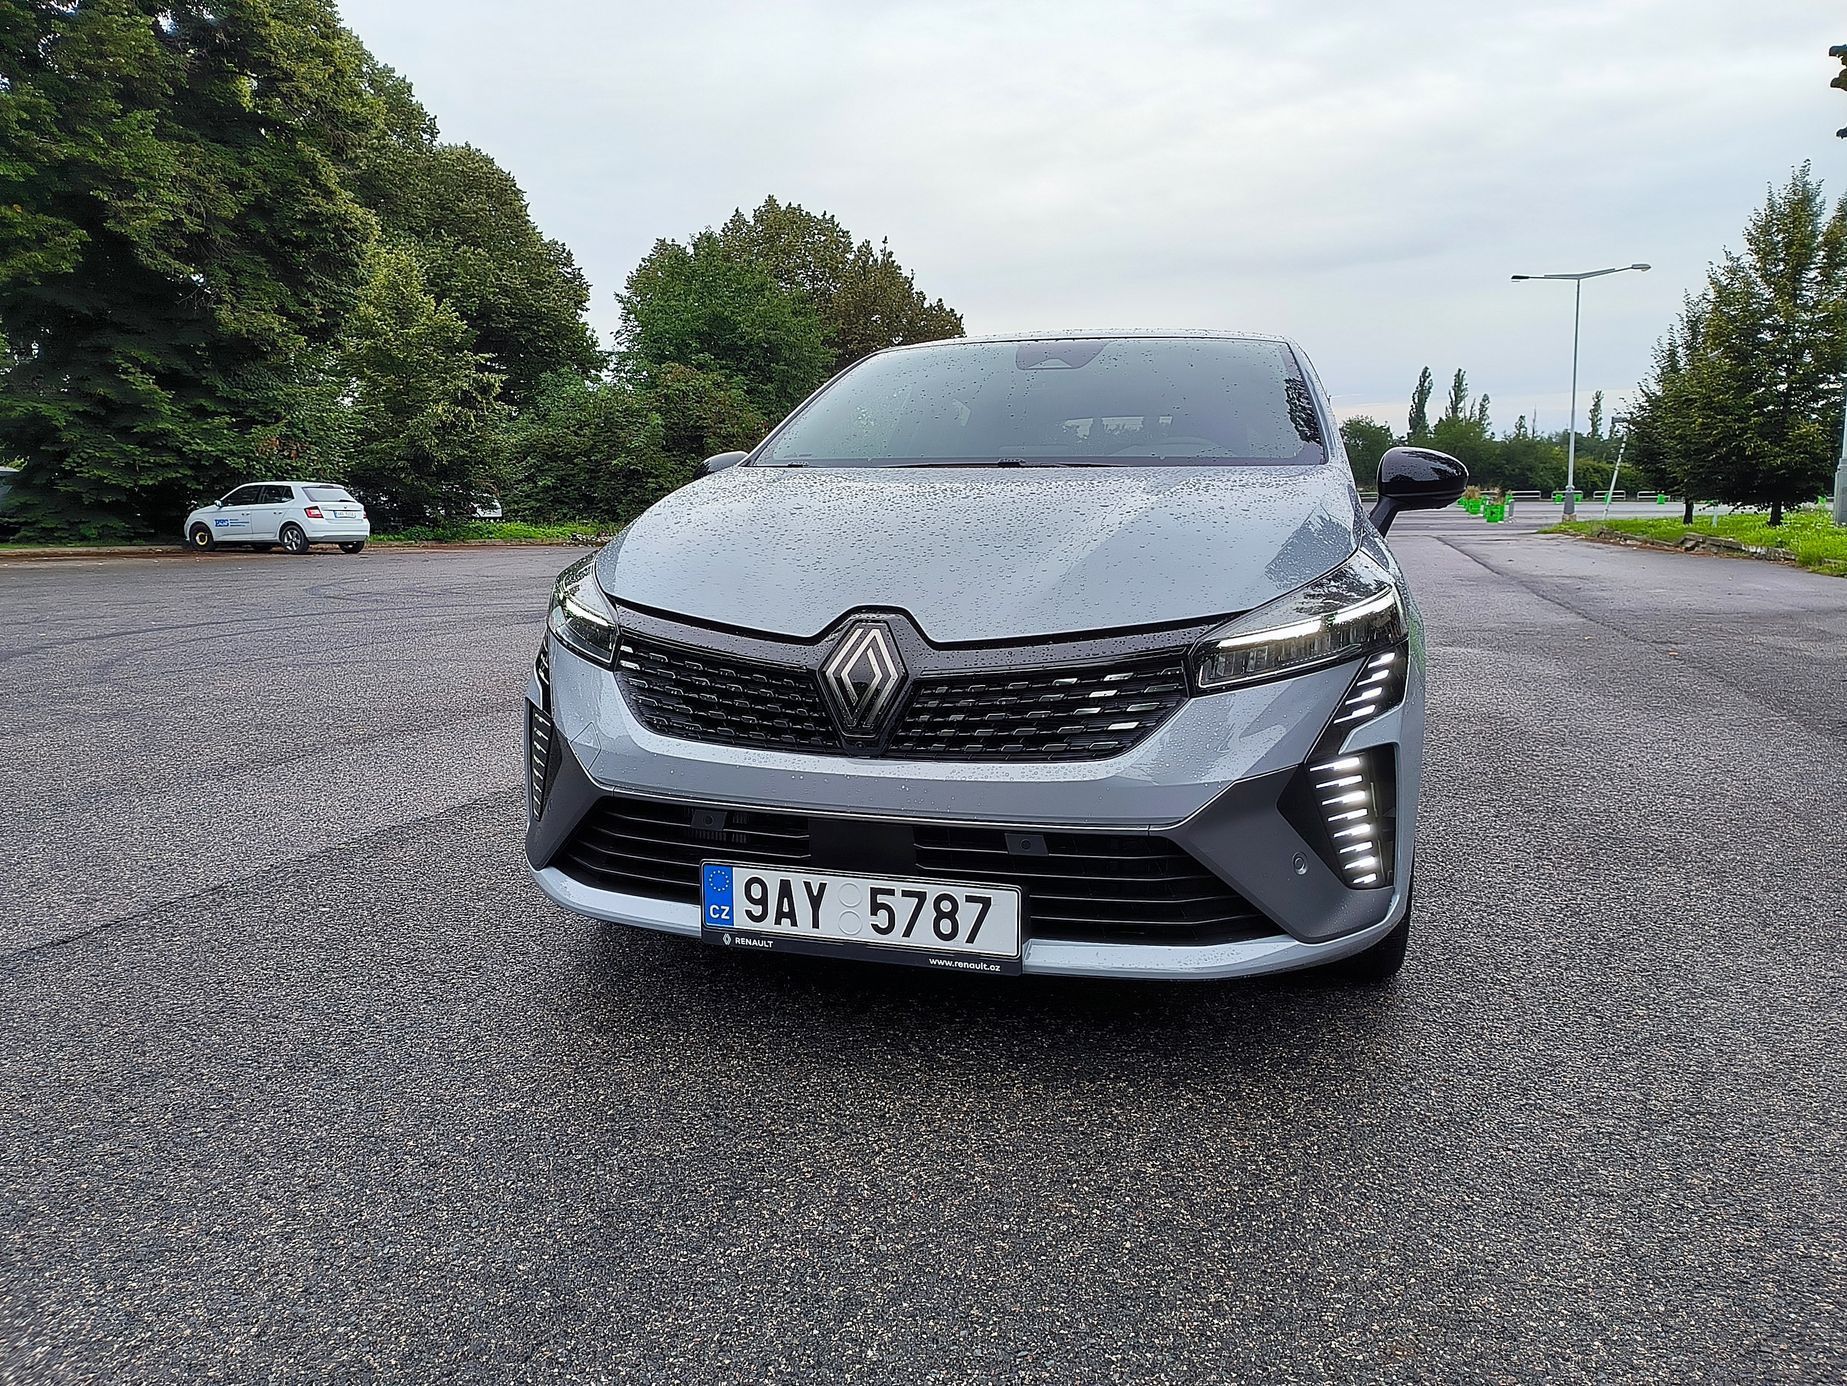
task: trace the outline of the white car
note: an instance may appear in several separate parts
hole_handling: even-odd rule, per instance
[[[268,481],[243,484],[214,504],[195,509],[186,519],[184,530],[187,547],[203,553],[225,544],[245,545],[262,551],[278,545],[291,554],[304,553],[314,543],[337,543],[344,553],[360,553],[372,533],[363,505],[341,486],[323,482]]]

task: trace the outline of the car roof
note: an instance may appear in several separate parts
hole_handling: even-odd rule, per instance
[[[1011,344],[1065,340],[1134,338],[1139,339],[1230,340],[1274,343],[1296,349],[1297,345],[1291,338],[1271,333],[1208,329],[1151,329],[1147,328],[1109,329],[1056,329],[946,338],[891,347],[879,352],[913,350],[925,347],[990,344]]]
[[[249,485],[284,485],[305,487],[310,486],[339,486],[344,490],[344,483],[337,483],[318,480],[294,480],[278,478],[263,479],[259,478],[233,485],[233,490]]]

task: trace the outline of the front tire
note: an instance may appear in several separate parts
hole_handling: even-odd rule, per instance
[[[366,541],[343,542],[338,545],[342,552],[350,555],[360,553],[366,546]]]
[[[293,524],[286,524],[281,529],[279,537],[283,550],[292,555],[305,554],[308,550],[308,541],[304,531],[300,526]]]
[[[188,532],[187,539],[188,548],[195,552],[203,553],[210,552],[216,544],[210,528],[202,524],[193,526]]]

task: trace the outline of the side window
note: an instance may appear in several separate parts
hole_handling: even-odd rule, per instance
[[[264,488],[268,493],[265,503],[277,505],[293,504],[295,498],[292,486],[277,484]]]
[[[235,489],[223,499],[222,504],[226,506],[244,506],[264,503],[262,493],[265,488],[253,485],[247,485]]]

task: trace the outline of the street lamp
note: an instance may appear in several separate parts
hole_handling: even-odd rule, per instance
[[[1568,520],[1575,515],[1575,434],[1578,369],[1579,335],[1583,281],[1633,270],[1645,272],[1651,268],[1648,264],[1636,263],[1630,265],[1577,273],[1561,273],[1538,275],[1517,274],[1510,277],[1515,281],[1540,280],[1561,280],[1573,282],[1575,295],[1570,424],[1568,436],[1568,467],[1563,516]]]

